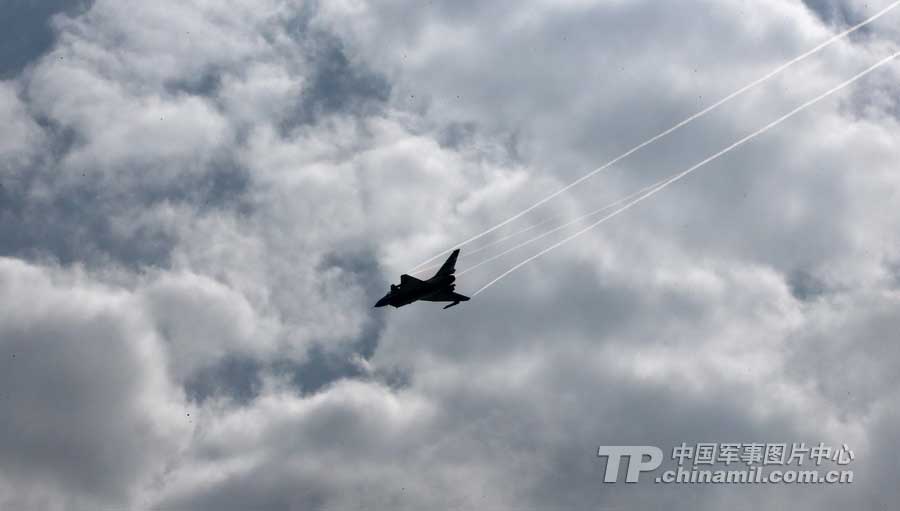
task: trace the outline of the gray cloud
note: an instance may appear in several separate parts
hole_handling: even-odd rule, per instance
[[[339,509],[668,507],[678,509],[758,508],[843,509],[864,502],[883,507],[897,499],[884,453],[896,444],[894,314],[897,288],[896,127],[896,65],[808,111],[597,230],[522,269],[463,306],[371,309],[387,284],[420,259],[505,218],[608,159],[807,49],[874,10],[863,2],[783,2],[477,3],[131,2],[97,0],[90,9],[18,8],[29,47],[20,60],[6,59],[0,90],[0,256],[0,350],[6,430],[0,437],[0,508]],[[697,161],[865,67],[898,41],[894,18],[886,17],[858,38],[843,42],[638,154],[524,220],[571,216],[591,210]],[[857,483],[848,487],[672,488],[653,484],[603,485],[598,444],[655,444],[667,449],[684,441],[848,443],[857,451]],[[538,246],[464,274],[458,290],[469,293]],[[460,268],[477,262],[463,251]]]
[[[128,502],[132,494],[177,448],[179,437],[187,432],[187,424],[181,421],[183,407],[165,375],[163,353],[134,298],[121,290],[90,283],[76,272],[39,268],[12,259],[1,259],[0,264],[4,308],[0,340],[5,431],[0,446],[4,479],[27,490],[50,495],[56,490],[71,497],[71,502],[94,502],[94,506]]]

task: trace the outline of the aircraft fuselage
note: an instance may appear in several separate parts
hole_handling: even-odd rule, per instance
[[[468,301],[470,298],[455,292],[455,265],[459,250],[455,250],[435,275],[426,280],[421,280],[409,275],[402,275],[400,285],[391,285],[390,291],[386,295],[376,302],[375,307],[383,307],[389,305],[395,307],[401,307],[420,300],[438,302],[453,302],[444,308],[451,307],[463,301]]]
[[[384,297],[376,303],[375,307],[380,307],[388,305],[399,307],[406,305],[419,300],[424,300],[435,294],[445,291],[453,291],[455,288],[455,276],[451,275],[438,275],[426,281],[417,281],[402,283],[395,287]]]

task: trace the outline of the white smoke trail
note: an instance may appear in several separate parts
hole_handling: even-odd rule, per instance
[[[654,195],[671,184],[679,180],[701,167],[773,128],[812,105],[845,88],[865,76],[900,56],[900,51],[883,59],[854,76],[813,99],[808,101],[781,117],[682,172],[662,181],[658,186],[584,228],[537,253],[514,266],[486,284],[471,295],[476,296],[503,278],[526,264],[556,248],[625,211],[642,201]]]
[[[579,178],[504,221],[443,251],[416,265],[411,271],[414,271],[457,248],[464,246],[508,224],[563,193],[582,182],[606,169],[629,156],[635,152],[681,128],[741,94],[767,81],[788,68],[876,20],[900,5],[900,0],[897,0],[863,21],[833,36],[822,43],[774,69],[767,74],[753,81],[671,127],[637,145],[606,163]]]
[[[658,181],[652,185],[643,188],[599,209],[578,217],[570,221],[560,225],[544,233],[523,242],[487,259],[483,260],[461,272],[457,273],[457,276],[462,275],[518,249],[540,240],[569,226],[608,210],[620,204],[627,202],[636,197],[660,185]]]
[[[521,230],[506,235],[482,246],[474,250],[468,251],[463,255],[466,257],[479,253],[500,243],[514,237],[525,233],[548,223],[552,222],[556,218],[549,218],[531,225]],[[442,263],[439,263],[415,270],[410,274],[415,275],[427,272],[439,268]]]
[[[599,209],[578,217],[555,228],[548,232],[531,239],[488,259],[482,261],[460,273],[458,275],[468,272],[488,262],[496,259],[514,250],[543,238],[561,229],[612,208],[624,202],[626,202],[655,186],[655,184],[641,189],[615,201]],[[514,232],[462,255],[467,259],[471,256],[481,252],[511,238],[525,233],[541,226],[559,219],[557,218],[551,218],[539,222],[519,231]],[[429,266],[415,271],[413,275],[427,272],[440,267],[442,263]]]

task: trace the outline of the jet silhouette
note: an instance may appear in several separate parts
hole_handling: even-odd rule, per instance
[[[456,248],[435,275],[424,281],[406,274],[401,275],[400,285],[391,285],[388,293],[376,303],[374,307],[382,307],[389,305],[398,308],[419,300],[438,302],[454,302],[442,308],[446,309],[458,304],[463,301],[469,301],[469,297],[454,292],[455,286],[455,266],[460,250]]]

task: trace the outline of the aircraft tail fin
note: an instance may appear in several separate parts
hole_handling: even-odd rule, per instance
[[[455,266],[460,250],[461,249],[455,249],[451,254],[445,262],[437,272],[436,275],[452,275],[455,271]]]

